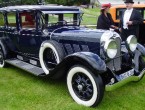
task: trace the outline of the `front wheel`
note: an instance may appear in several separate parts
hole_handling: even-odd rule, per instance
[[[68,73],[67,78],[67,85],[69,92],[72,97],[77,103],[82,105],[87,106],[89,107],[98,105],[101,101],[103,97],[104,93],[104,88],[102,80],[100,76],[98,75],[94,75],[90,70],[85,67],[77,65],[73,67],[72,67]]]

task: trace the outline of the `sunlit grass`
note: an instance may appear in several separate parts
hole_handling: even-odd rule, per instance
[[[79,105],[74,101],[72,99],[68,92],[65,80],[60,80],[60,81],[47,78],[42,78],[34,76],[29,73],[19,69],[12,66],[7,67],[9,68],[4,68],[0,69],[0,110],[144,110],[145,90],[145,78],[144,78],[139,82],[132,82],[114,91],[110,92],[106,92],[102,101],[99,105],[99,106],[94,108],[90,108]],[[99,14],[99,10],[97,9],[85,9],[84,20],[83,22],[87,24],[96,24],[97,18]]]
[[[75,102],[73,101],[68,92],[67,89],[65,80],[59,80],[61,81],[54,80],[47,78],[42,78],[34,76],[29,73],[16,68],[12,66],[9,66],[9,68],[0,69],[0,109],[3,110],[142,110],[144,109],[145,91],[145,78],[144,78],[139,82],[136,83],[132,82],[114,91],[110,92],[105,92],[104,98],[103,99],[99,106],[95,108],[90,108],[79,105]]]
[[[100,14],[100,9],[98,8],[95,8],[91,9],[82,9],[83,13],[84,12],[82,20],[82,23],[80,24],[85,25],[96,25],[97,23],[97,19]]]

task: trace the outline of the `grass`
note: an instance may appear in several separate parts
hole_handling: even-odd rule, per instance
[[[69,94],[67,90],[66,83],[65,81],[59,81],[53,80],[46,78],[42,78],[34,76],[26,72],[12,66],[9,66],[9,68],[6,68],[0,69],[0,106],[1,110],[130,110],[143,110],[144,108],[145,92],[145,78],[143,78],[140,82],[134,83],[132,82],[114,91],[110,92],[106,92],[102,101],[97,108],[90,108],[79,105],[75,102],[72,99]]]
[[[72,99],[68,92],[66,84],[66,82],[62,80],[60,81],[53,80],[46,78],[42,78],[34,76],[30,74],[29,73],[19,69],[12,66],[7,67],[9,68],[1,68],[0,71],[0,110],[144,110],[145,90],[145,78],[144,78],[139,82],[136,83],[132,82],[114,91],[110,92],[105,92],[104,97],[102,101],[99,105],[99,106],[94,108],[90,108],[79,105],[74,101]],[[99,10],[97,9],[84,9],[85,14],[83,15],[87,17],[88,18],[83,18],[87,21],[82,21],[87,24],[96,24],[96,20],[98,15],[99,15]],[[90,16],[94,16],[91,19]]]
[[[95,9],[82,9],[83,13],[84,11],[82,23],[80,24],[85,25],[96,25],[97,23],[97,19],[100,14],[100,10],[97,8],[93,8]]]

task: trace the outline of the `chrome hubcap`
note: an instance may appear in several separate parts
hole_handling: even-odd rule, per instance
[[[78,85],[78,90],[81,91],[83,90],[83,86],[82,85]]]
[[[88,77],[88,76],[82,73],[78,73],[74,75],[72,79],[72,86],[75,93],[79,98],[86,101],[91,99],[93,95],[93,86],[91,81]]]

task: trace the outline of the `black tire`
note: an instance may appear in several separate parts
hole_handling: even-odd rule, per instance
[[[6,65],[4,58],[4,54],[0,45],[0,68],[4,68]]]
[[[94,75],[88,68],[78,65],[76,65],[70,69],[67,76],[67,86],[70,94],[73,99],[79,104],[90,107],[94,107],[98,105],[101,101],[103,97],[104,93],[104,87],[102,79],[99,75]]]
[[[58,42],[51,40],[50,41],[46,41],[43,43],[42,44],[40,49],[39,54],[40,63],[42,68],[46,74],[49,74],[49,70],[55,68],[56,65],[61,62],[65,55],[63,50],[61,46]]]

